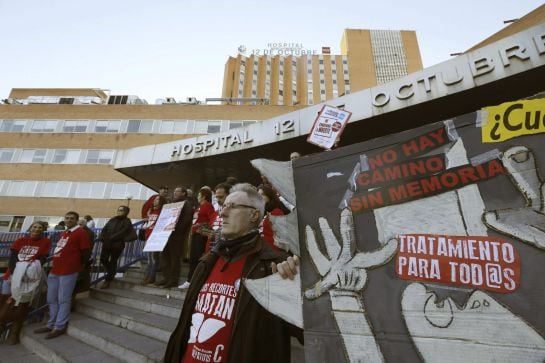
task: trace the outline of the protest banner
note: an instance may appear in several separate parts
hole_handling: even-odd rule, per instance
[[[175,227],[185,202],[183,200],[182,202],[172,203],[164,205],[158,218],[154,228],[150,236],[146,242],[143,252],[151,252],[162,251]]]

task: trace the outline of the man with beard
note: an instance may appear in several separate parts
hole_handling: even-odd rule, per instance
[[[79,273],[90,256],[90,249],[89,236],[77,223],[80,214],[71,211],[65,214],[64,221],[67,229],[61,234],[60,238],[55,247],[52,263],[52,267],[47,282],[48,287],[47,296],[47,300],[49,307],[49,320],[46,326],[35,330],[34,333],[48,333],[45,338],[49,339],[57,337],[65,333],[70,314],[72,293]]]
[[[188,289],[178,324],[169,341],[164,359],[165,362],[209,362],[213,361],[246,362],[290,362],[290,335],[302,335],[301,331],[265,310],[251,295],[242,283],[243,278],[256,279],[271,275],[273,263],[285,260],[286,255],[275,252],[259,236],[258,227],[264,212],[264,204],[255,187],[248,184],[237,184],[231,190],[225,201],[221,214],[223,220],[222,235],[213,251],[203,257],[196,269]]]

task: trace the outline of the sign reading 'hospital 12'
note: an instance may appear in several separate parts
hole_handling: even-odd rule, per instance
[[[266,135],[260,133],[256,133],[257,141],[248,129],[239,129],[239,131],[233,131],[221,133],[216,136],[212,135],[203,136],[185,143],[174,145],[171,154],[172,158],[177,157],[204,154],[210,154],[228,152],[232,151],[243,145],[251,145],[256,141],[259,143],[264,138],[270,137],[271,135],[275,138],[282,137],[283,135],[292,133],[296,131],[295,120],[289,120],[278,121],[273,124],[266,125],[271,126],[270,130],[265,132]]]
[[[520,264],[518,252],[510,242],[488,236],[455,236],[420,234],[406,234],[398,236],[400,245],[396,258],[396,273],[401,279],[451,284],[465,286],[503,293],[513,292],[519,286]]]

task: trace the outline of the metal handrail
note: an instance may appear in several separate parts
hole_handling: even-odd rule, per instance
[[[127,268],[145,259],[143,251],[145,241],[138,239],[134,241],[126,243],[125,248],[118,261],[118,266],[115,272],[125,272]],[[102,244],[98,239],[101,229],[93,229],[95,237],[90,259],[91,263],[91,281],[90,285],[93,286],[105,279],[105,274],[102,269],[100,263],[100,255],[102,248]],[[39,294],[33,301],[25,321],[42,321],[45,310],[48,306],[45,301],[46,295],[46,279],[43,279],[38,288]],[[29,235],[26,233],[16,233],[8,232],[12,239],[6,239],[6,233],[0,233],[0,258],[9,257],[11,244],[18,238]],[[60,235],[63,231],[51,231],[46,232],[52,243],[49,255],[43,267],[47,274],[49,273],[54,249],[59,239]],[[8,322],[0,332],[0,344],[6,340],[12,324]],[[145,220],[133,224],[138,236],[145,223]]]

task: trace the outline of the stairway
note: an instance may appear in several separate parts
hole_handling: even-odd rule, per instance
[[[176,288],[164,289],[150,285],[144,286],[140,284],[144,276],[145,264],[140,268],[130,268],[121,279],[116,279],[109,289],[103,290],[93,288],[86,297],[78,298],[75,309],[72,313],[66,335],[46,341],[43,334],[38,335],[31,332],[42,324],[33,324],[26,326],[23,330],[18,350],[12,349],[12,356],[4,355],[4,346],[0,346],[0,362],[108,362],[160,362],[164,354],[167,342],[178,321],[185,292]],[[292,362],[304,362],[303,348],[294,340],[292,358]],[[188,271],[188,265],[183,263],[180,281],[185,281]],[[16,355],[22,359],[10,359]],[[162,278],[159,272],[158,279]]]
[[[103,290],[93,288],[86,297],[78,298],[75,309],[72,313],[66,335],[46,341],[43,334],[38,335],[31,332],[40,324],[33,324],[25,327],[21,339],[22,346],[46,362],[161,362],[170,335],[176,326],[185,293],[178,289],[164,289],[149,285],[143,287],[140,283],[144,277],[145,265],[140,268],[130,268],[121,279],[116,279],[109,289]],[[188,268],[184,263],[181,276],[187,276]],[[158,279],[162,278],[159,272]]]

